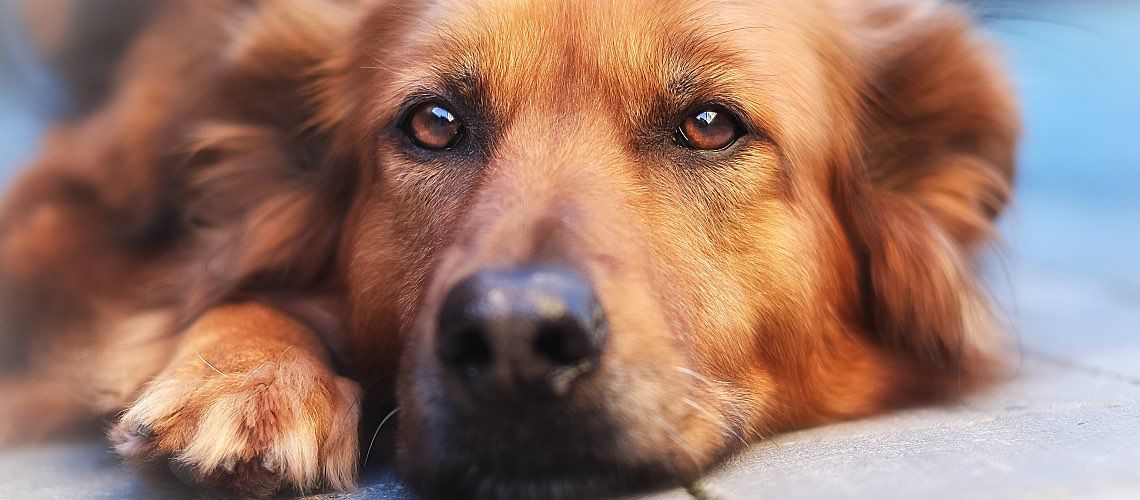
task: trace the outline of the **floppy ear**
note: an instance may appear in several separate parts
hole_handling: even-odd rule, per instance
[[[983,373],[1000,345],[1001,333],[978,281],[973,252],[994,235],[994,220],[1010,198],[1019,123],[1013,97],[987,46],[974,37],[970,17],[955,8],[932,3],[891,4],[864,12],[857,36],[868,63],[861,90],[863,110],[854,178],[846,189],[848,226],[862,267],[862,291],[871,329],[886,344],[907,354],[929,371],[965,375]]]
[[[223,31],[211,57],[219,60],[198,92],[190,114],[181,118],[176,141],[184,151],[185,162],[175,173],[176,196],[182,217],[192,222],[194,256],[205,270],[180,281],[188,290],[190,311],[202,310],[221,299],[256,288],[280,291],[317,289],[328,276],[354,183],[356,152],[341,137],[352,98],[344,94],[352,65],[351,35],[365,10],[353,3],[336,0],[281,0],[236,7],[223,4],[214,16]]]

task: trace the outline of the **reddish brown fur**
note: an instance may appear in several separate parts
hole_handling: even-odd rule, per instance
[[[126,410],[111,434],[123,455],[141,460],[172,455],[191,467],[200,481],[262,496],[282,486],[349,488],[354,474],[358,385],[338,376],[331,359],[368,391],[378,408],[400,405],[399,460],[404,477],[429,493],[585,495],[690,480],[740,445],[788,429],[861,416],[971,388],[992,375],[1004,345],[993,313],[979,285],[972,254],[992,236],[994,219],[1009,199],[1018,126],[1014,104],[1000,72],[960,11],[937,3],[852,0],[713,2],[400,2],[338,0],[175,1],[140,40],[124,66],[118,92],[97,114],[56,129],[42,158],[10,193],[0,223],[4,339],[19,342],[22,371],[0,387],[0,414],[11,438],[47,433],[84,416]],[[472,271],[536,262],[570,265],[588,274],[609,316],[613,335],[600,368],[566,416],[598,438],[561,459],[586,464],[586,472],[511,476],[528,450],[496,455],[483,441],[526,422],[454,422],[431,346],[434,315],[446,290]],[[416,92],[454,92],[480,113],[483,141],[464,155],[420,157],[405,150],[393,125],[406,98]],[[690,105],[732,99],[755,131],[729,154],[685,157],[660,137]],[[467,478],[464,466],[499,462],[504,469]],[[51,387],[82,387],[74,401]],[[67,419],[39,419],[48,408]]]

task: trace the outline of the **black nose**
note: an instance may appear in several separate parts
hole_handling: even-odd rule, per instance
[[[470,388],[486,395],[501,396],[524,393],[562,396],[568,393],[574,383],[597,368],[607,337],[608,329],[604,313],[589,282],[580,274],[569,269],[538,267],[522,269],[480,271],[458,283],[446,296],[439,316],[436,343],[437,354],[444,365],[461,377]]]

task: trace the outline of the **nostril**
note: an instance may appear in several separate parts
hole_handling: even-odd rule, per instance
[[[597,369],[606,335],[606,324],[603,316],[597,307],[597,313],[589,315],[577,315],[573,313],[542,322],[535,331],[531,347],[531,355],[539,368],[532,376],[533,382],[537,382],[553,395],[564,396],[568,394],[572,386],[585,375]]]
[[[457,283],[445,298],[437,320],[436,353],[439,359],[443,364],[460,373],[472,375],[492,364],[495,359],[493,334],[484,303],[486,292],[486,284],[476,276]]]
[[[437,347],[438,356],[447,365],[467,371],[480,369],[490,365],[493,360],[493,353],[485,332],[478,325],[462,325],[441,331]]]
[[[546,324],[539,328],[533,344],[534,352],[555,365],[573,366],[591,355],[589,347],[586,343],[586,334],[576,322],[564,319],[556,323]]]

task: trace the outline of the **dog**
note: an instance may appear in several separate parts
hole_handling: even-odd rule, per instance
[[[196,484],[242,496],[353,489],[361,460],[384,430],[376,455],[391,453],[403,479],[424,496],[559,497],[613,495],[686,484],[744,446],[783,431],[876,414],[897,407],[953,397],[993,381],[1009,351],[999,315],[981,286],[975,255],[994,238],[994,222],[1011,198],[1019,125],[1017,106],[999,61],[962,8],[937,2],[872,0],[748,1],[638,0],[174,0],[163,6],[125,56],[113,94],[89,115],[56,126],[41,156],[10,191],[0,217],[0,314],[7,374],[0,385],[0,432],[8,442],[52,435],[83,421],[110,415],[113,447],[130,462],[173,461]]]

